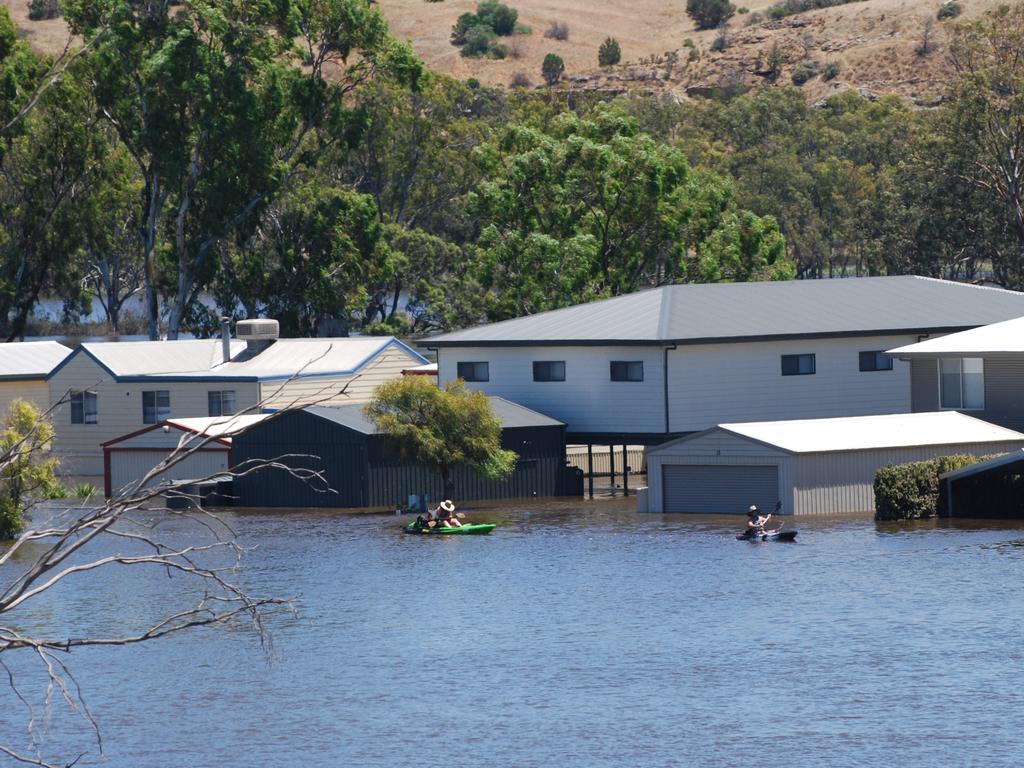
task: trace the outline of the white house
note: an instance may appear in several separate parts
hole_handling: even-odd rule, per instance
[[[402,370],[428,361],[393,337],[277,339],[277,321],[239,321],[236,339],[123,342],[83,344],[49,375],[48,385],[52,403],[67,397],[67,403],[54,416],[55,435],[54,448],[62,460],[61,471],[67,474],[98,475],[103,473],[102,443],[170,418],[220,416],[254,409],[273,410],[304,404],[365,402],[379,383],[401,375]]]
[[[55,341],[42,341],[40,342],[16,342],[0,344],[0,423],[6,415],[12,401],[16,399],[24,399],[44,410],[50,406],[49,388],[46,377],[71,354],[73,350]]]
[[[725,424],[654,447],[648,451],[648,483],[645,511],[720,514],[744,514],[752,502],[768,512],[780,501],[782,514],[838,514],[874,510],[873,478],[880,467],[957,454],[981,456],[1024,449],[1024,435],[954,411],[803,420]]]
[[[1024,316],[1014,319],[891,349],[886,353],[911,364],[911,407],[912,411],[957,410],[1008,428],[1024,431]]]
[[[567,423],[570,443],[654,444],[724,422],[815,418],[909,412],[912,406],[910,364],[887,356],[885,350],[933,335],[955,332],[1024,314],[1024,293],[920,277],[906,276],[797,281],[666,286],[620,297],[444,334],[423,342],[437,352],[440,384],[461,376],[471,386],[514,401]]]

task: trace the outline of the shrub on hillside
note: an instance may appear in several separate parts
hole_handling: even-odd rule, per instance
[[[476,15],[480,22],[490,27],[499,36],[511,35],[515,30],[518,12],[514,9],[496,0],[484,0],[478,4]]]
[[[981,458],[969,455],[954,455],[922,461],[884,467],[877,471],[874,479],[875,519],[881,521],[920,519],[935,517],[946,513],[945,499],[941,498],[939,476],[944,473],[977,463],[991,457]]]
[[[939,7],[937,14],[937,18],[941,21],[957,18],[962,14],[962,6],[954,0],[950,0]]]
[[[863,0],[781,0],[769,8],[767,13],[771,19],[778,19],[807,11],[847,4],[853,2],[859,2]]]
[[[724,31],[716,37],[709,46],[709,50],[713,52],[723,52],[728,46],[728,39]]]
[[[560,41],[565,41],[569,39],[569,26],[564,22],[554,20],[544,33],[544,38],[553,39]]]
[[[56,18],[62,15],[59,0],[30,0],[28,4],[28,17],[32,20],[43,20]]]
[[[463,44],[460,50],[461,54],[466,57],[474,57],[484,55],[495,41],[496,37],[495,33],[487,26],[478,24],[472,27],[466,32]]]
[[[529,77],[524,72],[519,72],[514,75],[509,85],[514,88],[531,88],[533,84]]]
[[[517,11],[495,0],[485,0],[478,4],[476,13],[463,13],[452,27],[450,39],[452,45],[460,46],[462,55],[469,57],[488,56],[492,58],[504,58],[508,52],[506,46],[496,43],[496,37],[511,35],[520,31],[516,22],[518,15]]]
[[[556,84],[561,79],[565,67],[564,62],[561,57],[553,53],[549,53],[545,57],[542,64],[542,75],[546,83],[550,86]]]
[[[727,0],[687,0],[686,11],[696,24],[698,29],[713,29],[728,20],[735,12],[735,7]]]
[[[621,51],[620,46],[616,39],[611,37],[607,37],[600,47],[598,54],[598,61],[600,66],[611,66],[617,64],[621,61]]]
[[[811,61],[804,61],[797,65],[791,75],[791,79],[794,85],[801,86],[816,76],[819,70],[819,66],[817,62]]]
[[[822,73],[822,80],[827,81],[832,80],[840,74],[840,64],[834,61],[828,63],[825,67]]]

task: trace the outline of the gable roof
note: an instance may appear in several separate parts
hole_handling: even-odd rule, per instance
[[[500,421],[503,429],[552,426],[564,426],[563,422],[558,421],[523,406],[496,396],[489,396],[490,405],[495,415]],[[304,407],[305,412],[340,425],[365,435],[372,435],[380,433],[375,424],[365,415],[361,404],[347,404],[343,405],[320,406],[316,405]]]
[[[435,336],[422,342],[432,347],[469,346],[681,344],[840,336],[957,331],[1024,315],[1024,293],[914,276],[898,276],[794,281],[673,285]]]
[[[680,438],[651,449],[652,455],[674,445],[678,445],[716,431],[726,432],[795,454],[973,443],[1001,443],[1018,441],[1024,444],[1024,434],[988,423],[955,411],[943,411],[848,417],[721,424],[709,430]]]
[[[212,442],[227,446],[231,445],[233,436],[244,431],[253,425],[268,418],[274,414],[256,414],[248,413],[229,416],[205,417],[171,418],[159,423],[150,425],[101,443],[104,449],[129,441],[141,435],[161,429],[172,428],[180,432],[192,435],[212,438]]]
[[[888,350],[887,354],[900,357],[920,357],[944,355],[968,356],[986,354],[1003,354],[1024,353],[1024,317],[1019,317],[1014,319],[988,325]]]
[[[225,364],[222,359],[222,343],[220,339],[202,340],[107,342],[83,344],[79,351],[89,356],[110,375],[119,381],[152,380],[174,381],[182,380],[263,381],[285,380],[296,375],[301,377],[349,375],[356,372],[388,347],[395,345],[400,347],[417,361],[427,362],[423,357],[393,337],[348,337],[344,338],[279,339],[256,354],[250,354],[244,341],[232,339],[230,343],[231,360]]]
[[[21,380],[45,378],[69,356],[73,353],[71,349],[55,341],[40,341],[36,342],[14,342],[0,344],[0,380]]]

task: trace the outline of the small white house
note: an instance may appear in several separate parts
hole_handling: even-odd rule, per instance
[[[277,321],[251,320],[237,323],[237,339],[119,342],[83,344],[48,376],[50,402],[55,403],[66,397],[68,402],[53,416],[55,431],[54,450],[61,459],[61,473],[77,475],[103,474],[103,444],[118,437],[172,418],[215,417],[240,413],[256,408],[269,411],[315,403],[334,404],[366,402],[379,383],[402,375],[402,370],[428,361],[394,337],[277,339]]]
[[[43,341],[39,342],[16,342],[0,344],[0,423],[7,414],[10,404],[16,399],[25,399],[45,411],[50,405],[49,389],[47,378],[53,370],[72,354],[72,350],[55,341]]]
[[[953,411],[942,412],[766,422],[725,424],[660,445],[648,451],[648,487],[646,499],[647,511],[716,514],[744,514],[752,503],[770,511],[781,500],[781,514],[836,514],[874,510],[873,476],[881,467],[955,454],[988,455],[1024,449],[1024,435]]]
[[[256,423],[268,418],[268,414],[221,417],[171,419],[114,439],[103,444],[104,474],[104,492],[106,497],[128,488],[132,488],[155,467],[177,449],[192,450],[190,455],[150,480],[149,486],[168,480],[193,480],[211,477],[233,466],[231,448],[233,435]]]
[[[440,385],[460,376],[470,387],[517,402],[566,423],[569,443],[652,445],[725,422],[820,418],[907,412],[911,411],[911,364],[885,355],[885,351],[931,335],[944,334],[1024,315],[1024,293],[912,276],[770,282],[672,285],[440,335],[421,342],[437,352]]]

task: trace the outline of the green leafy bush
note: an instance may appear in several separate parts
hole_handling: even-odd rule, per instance
[[[945,513],[945,499],[941,499],[939,475],[983,461],[990,457],[977,457],[969,455],[953,455],[922,461],[884,467],[876,472],[874,483],[875,505],[875,520],[888,521],[932,518]]]
[[[621,51],[620,46],[616,39],[608,36],[605,41],[600,46],[598,54],[598,61],[600,66],[611,66],[617,64],[621,61]]]
[[[542,65],[542,75],[545,81],[549,86],[557,83],[561,78],[565,68],[563,59],[554,53],[550,53],[545,56]]]
[[[477,57],[486,54],[491,46],[496,40],[496,35],[489,27],[482,25],[475,25],[468,30],[465,36],[464,42],[460,50],[463,57]]]
[[[518,14],[516,10],[496,0],[484,0],[478,4],[476,15],[480,22],[491,28],[496,35],[503,36],[511,35],[515,29]]]
[[[962,8],[960,4],[954,0],[950,0],[939,7],[937,14],[937,18],[940,20],[947,20],[956,18],[960,16],[962,12]]]
[[[735,7],[727,0],[687,0],[686,11],[695,23],[698,29],[713,29],[729,19],[735,12]]]
[[[466,57],[474,57],[487,56],[491,58],[506,58],[508,51],[507,47],[496,42],[496,37],[524,33],[522,26],[517,24],[518,11],[495,0],[486,0],[478,4],[476,13],[463,13],[453,26],[450,38],[451,45],[460,46],[460,54]]]
[[[781,0],[769,8],[767,12],[769,17],[773,19],[778,19],[807,11],[847,4],[853,2],[859,2],[863,0]]]
[[[28,4],[28,17],[32,20],[43,20],[57,18],[63,15],[58,0],[30,0]]]
[[[824,81],[828,81],[832,80],[838,76],[840,72],[840,67],[839,63],[834,61],[828,63],[825,67],[822,73],[822,78]]]
[[[816,76],[819,70],[819,66],[817,62],[811,61],[805,61],[798,64],[791,75],[791,79],[794,85],[801,86]]]
[[[709,47],[709,50],[713,52],[723,52],[728,46],[728,41],[727,37],[724,33],[717,36],[712,42]]]

